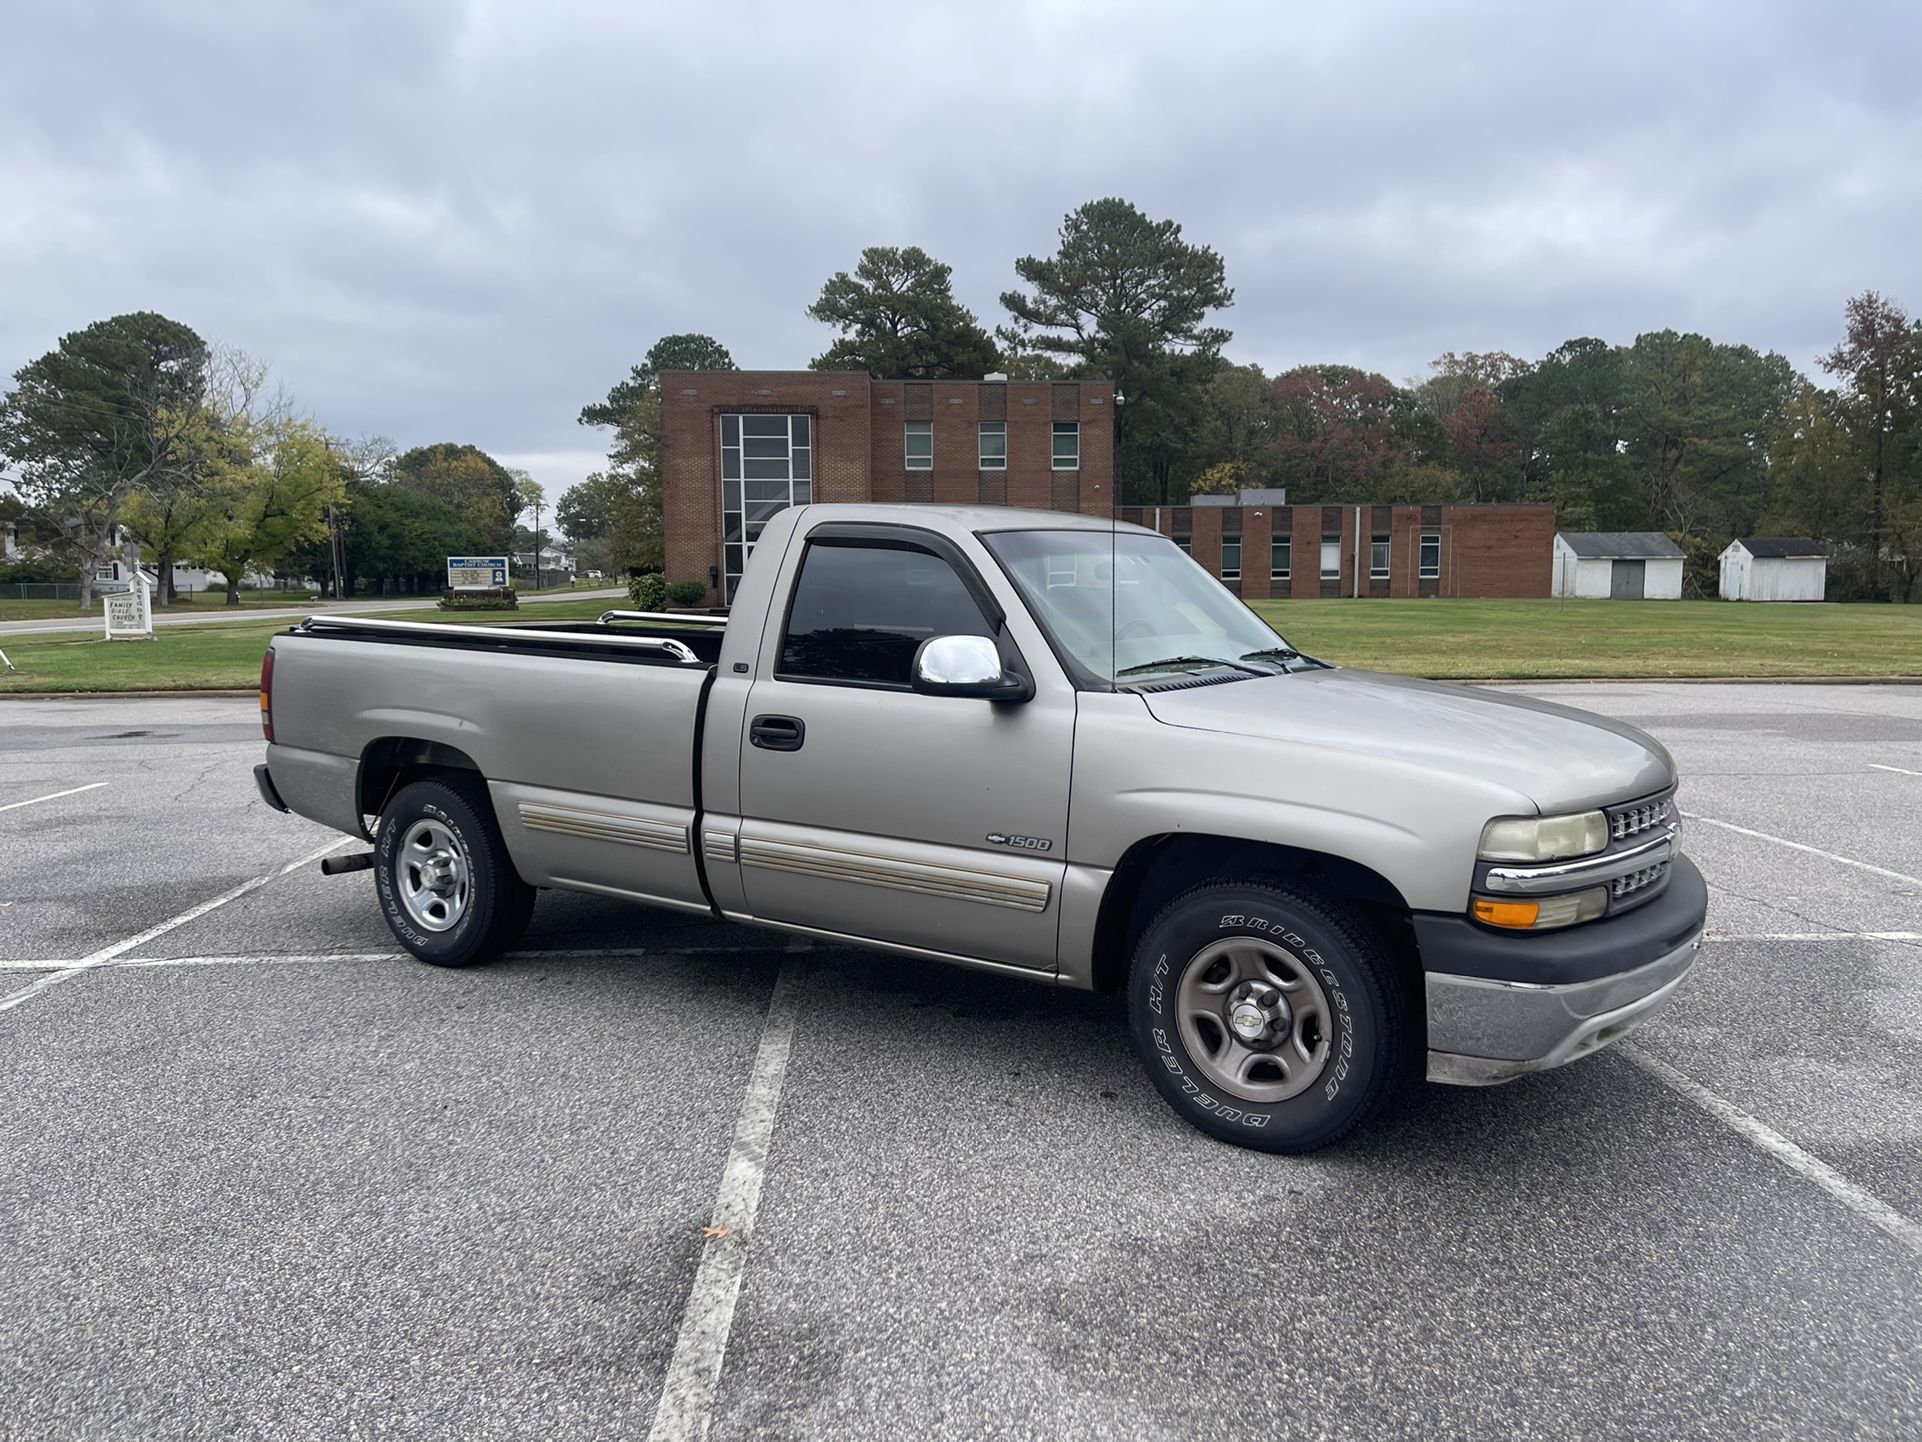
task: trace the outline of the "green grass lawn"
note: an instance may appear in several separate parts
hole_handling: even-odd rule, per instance
[[[1254,607],[1303,651],[1347,665],[1446,678],[1805,676],[1922,676],[1922,607],[1746,604],[1713,602],[1398,601],[1351,600],[1256,602]],[[270,637],[290,623],[237,619],[232,623],[158,629],[154,642],[107,642],[88,632],[0,639],[20,675],[0,674],[0,693],[249,688],[257,682],[260,657]],[[383,617],[487,624],[592,619],[608,606],[605,600],[547,603],[534,612],[447,614],[431,608],[384,613]]]
[[[1751,603],[1516,600],[1349,600],[1255,601],[1253,607],[1302,651],[1345,665],[1442,678],[1922,676],[1922,606]]]
[[[0,599],[0,621],[89,619],[98,624],[102,618],[100,601],[97,597],[92,607],[83,613],[73,600],[32,600]],[[233,609],[225,607],[225,592],[207,592],[194,597],[183,594],[175,605],[155,606],[155,614],[207,614]],[[294,607],[313,599],[312,592],[243,592],[239,609]]]
[[[39,692],[166,690],[175,689],[246,689],[257,685],[261,655],[272,636],[294,624],[287,619],[251,621],[237,618],[233,624],[157,628],[154,641],[106,641],[94,632],[0,637],[0,645],[19,672],[11,675],[0,667],[0,695]],[[431,608],[380,613],[380,619],[428,620],[471,625],[530,620],[529,616],[512,612],[446,613]],[[540,621],[595,619],[607,606],[605,600],[545,603],[531,618]]]

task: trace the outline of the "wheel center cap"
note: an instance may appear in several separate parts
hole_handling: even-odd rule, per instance
[[[1229,1016],[1230,1027],[1242,1041],[1257,1041],[1266,1031],[1270,1016],[1259,1003],[1251,999],[1238,1002],[1232,1009]]]

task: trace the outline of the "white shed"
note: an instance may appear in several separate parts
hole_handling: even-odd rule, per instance
[[[1825,598],[1827,554],[1816,541],[1805,538],[1752,537],[1734,540],[1720,555],[1720,596],[1726,600],[1779,601],[1821,601]]]
[[[1604,533],[1565,533],[1557,533],[1554,543],[1554,595],[1590,598],[1669,600],[1681,599],[1685,553],[1668,536],[1658,532]]]

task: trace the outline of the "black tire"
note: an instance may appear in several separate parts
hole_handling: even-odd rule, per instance
[[[418,959],[437,966],[460,967],[490,961],[517,943],[531,918],[536,890],[521,879],[510,860],[483,783],[457,775],[412,783],[396,793],[381,816],[375,852],[376,889],[383,915],[400,944]],[[432,893],[423,886],[422,856],[452,855],[456,860],[430,876],[451,878],[446,893]],[[443,838],[447,844],[429,849],[409,838]],[[439,896],[442,916],[429,915],[433,903],[429,896]]]
[[[1408,1076],[1412,1042],[1407,991],[1379,933],[1350,906],[1306,887],[1250,880],[1210,883],[1190,890],[1166,904],[1143,933],[1130,966],[1128,1001],[1135,1041],[1156,1088],[1182,1117],[1207,1134],[1246,1147],[1280,1153],[1303,1154],[1339,1143],[1377,1113]]]

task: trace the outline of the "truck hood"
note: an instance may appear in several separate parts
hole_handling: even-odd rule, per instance
[[[1584,809],[1661,791],[1674,781],[1673,759],[1661,744],[1633,726],[1571,707],[1506,693],[1337,667],[1164,692],[1141,693],[1153,718],[1166,725],[1383,756],[1495,783],[1526,795],[1546,814]]]

